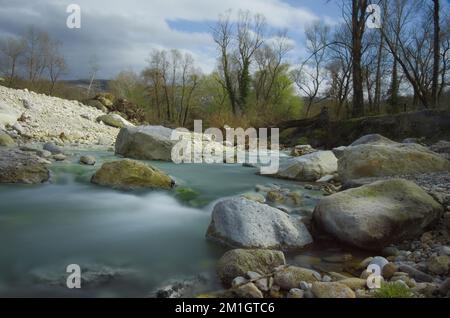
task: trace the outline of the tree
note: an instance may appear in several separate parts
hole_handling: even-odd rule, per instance
[[[381,30],[384,39],[395,61],[401,68],[403,74],[411,85],[414,95],[414,104],[420,101],[425,108],[429,108],[432,103],[430,99],[432,89],[433,75],[433,40],[431,36],[433,27],[429,12],[425,12],[424,16],[419,17],[415,14],[423,8],[422,1],[415,1],[397,0],[394,6],[388,9],[389,14],[386,21],[386,28]],[[393,83],[394,88],[397,89],[398,85]]]
[[[331,81],[328,95],[333,99],[336,110],[336,117],[339,119],[341,115],[342,109],[345,105],[349,110],[348,99],[352,89],[352,72],[351,31],[346,24],[341,24],[335,31],[333,35],[333,39],[329,48],[329,58],[330,62],[328,63],[327,68],[330,74]],[[346,115],[350,115],[349,111]]]
[[[266,43],[259,49],[255,53],[255,62],[257,66],[257,70],[254,76],[253,87],[255,94],[256,104],[257,110],[264,112],[273,101],[276,95],[277,84],[277,80],[286,70],[286,66],[287,64],[285,60],[287,54],[291,51],[293,47],[289,42],[286,31],[282,31],[275,36],[270,42]]]
[[[64,56],[61,55],[59,51],[60,43],[58,42],[50,42],[49,45],[47,55],[47,63],[46,67],[47,67],[51,83],[50,94],[52,94],[57,81],[62,75],[66,73],[68,69]]]
[[[440,46],[440,5],[439,0],[433,0],[434,5],[433,16],[433,24],[434,28],[433,39],[433,68],[432,85],[432,89],[431,96],[432,94],[431,103],[432,107],[437,107],[439,98],[438,92],[439,84],[439,77],[441,57]]]
[[[28,80],[32,83],[42,76],[48,64],[49,53],[51,45],[51,41],[48,33],[38,30],[31,26],[27,31],[24,37],[24,40],[26,44],[25,57],[25,64],[27,71],[28,76]]]
[[[192,104],[193,95],[197,88],[201,73],[195,66],[194,58],[188,53],[183,54],[177,50],[154,50],[150,55],[148,62],[148,66],[142,73],[145,82],[148,88],[148,94],[152,102],[156,107],[159,120],[165,117],[168,122],[177,123],[184,126],[187,122]]]
[[[239,11],[238,20],[236,24],[232,24],[229,13],[223,17],[222,15],[213,31],[213,38],[219,49],[220,53],[220,61],[219,70],[222,75],[220,79],[221,83],[227,92],[234,116],[241,115],[247,105],[247,100],[250,93],[251,83],[251,66],[254,60],[254,56],[258,49],[264,44],[265,22],[265,18],[260,15],[251,16],[249,12],[245,12]]]
[[[92,55],[90,58],[89,63],[89,75],[90,79],[88,88],[87,92],[87,96],[89,97],[91,93],[92,87],[96,78],[96,76],[98,72],[100,69],[99,60],[97,56],[96,55]]]
[[[362,44],[366,21],[366,12],[368,4],[368,0],[352,0],[351,28],[352,30],[352,66],[353,88],[353,104],[352,113],[353,117],[359,117],[364,116],[364,103],[363,80],[362,57],[363,51]]]
[[[311,108],[314,103],[319,102],[317,98],[323,85],[327,79],[327,73],[325,68],[326,60],[326,47],[329,42],[330,27],[321,22],[317,22],[306,28],[305,32],[306,36],[306,51],[310,56],[304,61],[302,63],[300,67],[292,72],[294,80],[298,88],[307,98],[306,113],[306,117],[310,115]],[[329,96],[325,96],[324,99],[328,97]]]
[[[25,51],[26,45],[25,41],[22,39],[12,38],[8,38],[0,47],[0,52],[5,56],[6,60],[6,65],[9,70],[8,74],[9,80],[9,85],[12,85],[14,79],[16,75],[16,71],[18,64],[19,60],[23,55]]]

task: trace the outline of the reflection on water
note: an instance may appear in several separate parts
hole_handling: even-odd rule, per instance
[[[89,180],[93,172],[103,161],[113,159],[111,153],[101,152],[85,152],[100,159],[96,167],[81,166],[76,163],[57,163],[52,168],[52,184],[34,186],[14,185],[0,185],[0,296],[146,296],[152,290],[170,279],[189,276],[213,271],[215,263],[225,249],[205,241],[204,235],[209,223],[212,205],[216,199],[253,190],[256,184],[281,183],[292,188],[293,183],[263,177],[255,174],[257,170],[236,165],[176,165],[168,163],[152,163],[176,178],[178,184],[194,189],[200,196],[201,208],[195,208],[177,200],[172,192],[122,192],[90,185]],[[65,267],[72,263],[79,264],[87,270],[93,271],[92,279],[109,277],[104,285],[83,288],[78,291],[71,291],[64,287]],[[216,288],[214,280],[208,288]]]

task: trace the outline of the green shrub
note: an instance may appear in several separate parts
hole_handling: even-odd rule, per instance
[[[395,282],[391,282],[389,283],[382,283],[382,285],[380,289],[376,290],[375,295],[376,298],[410,298],[414,297],[414,294],[405,286],[401,284]]]

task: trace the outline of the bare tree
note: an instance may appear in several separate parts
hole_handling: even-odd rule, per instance
[[[423,17],[417,17],[416,13],[423,7],[421,1],[416,1],[396,0],[395,5],[389,8],[389,14],[385,23],[387,27],[381,31],[391,54],[401,68],[403,74],[411,85],[414,95],[415,104],[419,100],[425,108],[429,108],[431,104],[430,95],[433,78],[433,40],[430,34],[432,34],[432,19],[429,18],[429,12],[425,12]],[[396,90],[398,86],[394,82],[392,85]]]
[[[22,39],[12,38],[8,38],[0,47],[0,52],[5,56],[6,60],[6,65],[8,69],[9,85],[12,85],[14,79],[16,75],[16,71],[19,63],[19,60],[23,55],[25,51],[26,45],[25,41]]]
[[[234,115],[240,115],[245,109],[250,90],[251,80],[250,72],[255,53],[264,44],[264,37],[266,21],[264,17],[260,15],[251,16],[249,12],[241,12],[240,10],[237,23],[233,25],[229,14],[222,16],[213,31],[214,40],[218,47],[220,52],[220,65],[219,69],[223,76],[221,83],[227,91],[232,109]]]
[[[27,31],[24,37],[24,40],[26,44],[25,61],[25,65],[27,70],[28,76],[28,80],[33,83],[35,81],[42,75],[46,68],[48,64],[48,55],[50,44],[50,38],[48,33],[38,30],[31,26]]]
[[[92,87],[96,78],[97,74],[100,69],[99,60],[97,56],[96,55],[92,55],[90,58],[89,63],[89,75],[90,79],[88,88],[87,92],[87,96],[89,97],[91,93]]]
[[[167,120],[171,122],[177,122],[178,124],[185,125],[188,119],[194,93],[197,88],[200,77],[200,72],[195,66],[194,58],[188,53],[183,54],[177,50],[172,50],[168,51],[162,50],[155,50],[151,53],[148,61],[149,65],[143,72],[143,77],[147,85],[150,98],[156,106],[158,114],[158,118],[161,119],[164,113]]]
[[[287,35],[287,31],[282,31],[275,36],[270,42],[264,44],[260,49],[255,52],[255,60],[257,67],[257,71],[254,77],[254,88],[257,106],[258,110],[265,111],[268,105],[271,101],[271,97],[273,97],[277,79],[283,73],[286,63],[285,59],[287,54],[291,51],[293,47],[289,42]]]
[[[47,67],[51,83],[50,94],[52,94],[56,83],[60,77],[66,73],[68,69],[65,59],[59,51],[60,43],[58,42],[52,42],[48,50],[46,67]]]
[[[326,47],[329,42],[330,27],[321,22],[317,22],[306,28],[305,32],[306,36],[306,49],[310,56],[309,58],[302,62],[301,66],[292,72],[294,80],[298,88],[303,95],[306,95],[307,102],[306,113],[306,117],[310,115],[311,108],[314,103],[319,102],[317,98],[327,79],[327,73],[325,69],[326,63]]]

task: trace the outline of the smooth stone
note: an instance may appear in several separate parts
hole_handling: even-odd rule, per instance
[[[312,243],[312,238],[305,225],[297,219],[275,208],[239,197],[221,200],[214,206],[210,225],[207,232],[207,238],[227,246],[238,248],[242,247],[249,248],[281,249],[283,250],[298,249],[306,246]]]
[[[287,264],[286,263],[285,257],[282,251],[266,250],[261,249],[251,250],[237,249],[226,252],[219,260],[217,266],[217,273],[220,279],[225,286],[229,286],[235,277],[244,276],[250,271],[257,272],[265,275],[272,273],[276,267]]]
[[[414,268],[408,265],[403,264],[399,266],[399,270],[402,272],[406,273],[419,282],[431,282],[433,281],[433,277]]]
[[[96,158],[92,156],[84,155],[85,156],[81,156],[79,161],[81,164],[88,165],[95,165],[96,161]]]
[[[274,284],[278,285],[281,289],[285,290],[289,290],[293,288],[299,288],[301,281],[305,282],[310,283],[318,281],[317,276],[317,272],[309,269],[292,266],[288,266],[288,267],[276,272],[274,276]]]
[[[290,290],[287,296],[287,298],[295,298],[299,299],[304,298],[304,296],[305,292],[303,290],[296,288],[294,288]]]
[[[344,284],[336,282],[326,283],[320,282],[316,282],[312,284],[312,291],[315,297],[320,298],[356,298],[354,291]]]

